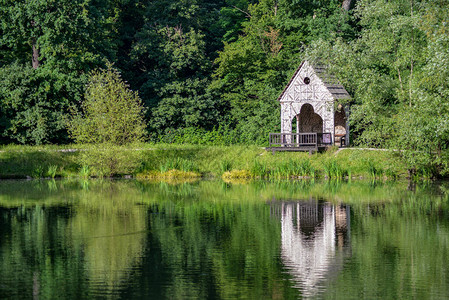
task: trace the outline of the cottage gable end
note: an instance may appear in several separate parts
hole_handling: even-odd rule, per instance
[[[278,99],[281,106],[281,133],[292,133],[292,122],[296,118],[296,132],[311,132],[328,133],[332,134],[332,142],[335,138],[335,101],[339,99],[351,98],[345,89],[334,76],[328,74],[325,67],[311,65],[308,61],[303,61]],[[347,118],[343,115],[337,115],[343,119],[342,123],[347,127],[344,120]],[[349,130],[343,128],[344,132]]]
[[[296,71],[287,85],[279,97],[277,101],[284,102],[322,101],[326,101],[350,98],[349,94],[334,76],[328,74],[325,67],[321,66],[313,66],[306,61],[303,61]]]

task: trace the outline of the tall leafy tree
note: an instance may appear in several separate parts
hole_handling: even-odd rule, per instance
[[[92,63],[96,63],[100,54],[111,54],[111,46],[105,37],[112,29],[113,19],[109,18],[109,2],[90,2],[82,0],[69,1],[42,0],[33,1],[19,0],[2,0],[0,4],[0,14],[3,34],[1,40],[1,44],[13,53],[7,61],[16,60],[32,63],[33,68],[37,68],[44,62],[60,65],[63,60],[66,67],[81,60]],[[2,56],[2,61],[8,58]]]
[[[354,35],[353,27],[350,23],[350,17],[346,11],[342,10],[340,1],[311,1],[307,2],[290,0],[262,0],[249,5],[245,13],[247,18],[242,24],[242,33],[235,41],[227,42],[216,60],[217,68],[215,72],[216,79],[213,86],[219,90],[223,103],[229,103],[232,123],[241,134],[242,139],[249,143],[266,143],[268,132],[279,131],[279,107],[276,99],[299,63],[303,57],[304,47],[313,39],[320,37],[350,36]]]
[[[355,14],[359,21],[360,33],[358,37],[352,40],[341,38],[315,41],[309,52],[311,58],[318,58],[328,64],[353,95],[351,113],[352,128],[356,135],[358,144],[399,149],[409,165],[410,171],[426,166],[429,172],[447,172],[446,151],[449,139],[447,122],[449,113],[447,105],[448,95],[445,91],[448,85],[443,80],[447,76],[448,42],[447,36],[448,28],[444,20],[447,15],[447,1],[436,2],[432,1],[386,1],[382,0],[370,1],[359,0],[356,5]]]
[[[220,91],[222,101],[230,106],[230,115],[232,124],[240,131],[242,141],[251,142],[256,141],[260,143],[266,138],[265,134],[276,126],[278,108],[275,101],[277,92],[283,77],[282,71],[284,63],[282,49],[282,41],[276,26],[277,15],[277,3],[273,1],[262,1],[257,4],[250,4],[247,10],[248,19],[243,24],[243,34],[234,42],[226,43],[223,50],[215,61],[218,66],[215,72],[216,80],[213,86]]]
[[[36,144],[65,141],[67,137],[62,121],[70,105],[81,101],[87,71],[102,63],[102,56],[114,56],[114,50],[108,37],[112,35],[114,22],[108,2],[98,2],[79,0],[72,1],[38,0],[34,1],[20,0],[0,0],[0,21],[2,34],[0,41],[0,70],[1,76],[0,109],[2,111],[1,134],[11,141]]]
[[[142,2],[144,13],[143,18],[144,22],[142,27],[136,32],[130,55],[132,64],[135,70],[131,84],[140,91],[144,101],[151,109],[150,125],[153,130],[160,133],[178,128],[183,128],[191,126],[207,128],[211,128],[220,121],[221,106],[208,90],[212,66],[211,62],[220,43],[222,29],[216,24],[223,1],[196,0],[188,1],[176,1],[158,0]]]
[[[17,142],[25,144],[59,143],[67,141],[67,134],[65,128],[64,120],[69,107],[74,101],[81,101],[81,96],[84,83],[84,77],[76,77],[69,73],[62,72],[61,70],[42,67],[34,70],[30,64],[13,63],[0,68],[0,132],[3,142]]]

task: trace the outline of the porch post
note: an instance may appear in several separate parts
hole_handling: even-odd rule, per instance
[[[281,138],[283,143],[287,143],[288,144],[292,143],[291,135],[283,135],[286,134],[291,134],[292,132],[292,119],[293,119],[291,107],[290,108],[291,103],[289,102],[281,102]]]
[[[299,114],[297,114],[296,117],[296,133],[299,133]],[[299,135],[296,135],[296,143],[299,144]]]
[[[349,105],[348,105],[346,106],[345,107],[346,121],[345,119],[346,126],[346,142],[346,147],[349,147],[350,140],[349,139],[349,126],[350,110]]]

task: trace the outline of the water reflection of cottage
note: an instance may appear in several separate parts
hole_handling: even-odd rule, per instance
[[[295,282],[295,287],[301,290],[303,296],[313,296],[317,294],[322,286],[342,269],[344,258],[350,254],[350,218],[349,207],[312,200],[307,201],[288,201],[274,202],[272,206],[273,212],[281,221],[282,243],[281,254],[283,263]]]

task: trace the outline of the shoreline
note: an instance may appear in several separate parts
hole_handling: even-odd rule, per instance
[[[268,179],[293,179],[298,180],[319,179],[360,180],[433,179],[433,175],[419,170],[411,177],[405,164],[400,156],[400,152],[386,149],[348,148],[333,148],[327,151],[310,155],[304,152],[278,152],[274,155],[258,146],[215,146],[159,144],[143,144],[130,146],[80,145],[58,146],[7,146],[0,149],[0,180],[11,179],[55,178],[92,178],[99,177],[130,178],[147,177],[158,178],[171,177],[175,178],[204,177],[237,179],[241,178]]]

